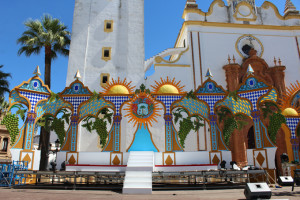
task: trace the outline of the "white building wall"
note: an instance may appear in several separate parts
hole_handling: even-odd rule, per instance
[[[109,73],[112,78],[116,79],[119,77],[122,79],[127,78],[128,81],[132,81],[132,85],[139,85],[143,82],[144,78],[143,64],[144,60],[144,0],[76,0],[75,4],[73,28],[72,33],[72,40],[70,48],[70,53],[67,80],[67,86],[74,80],[74,76],[78,68],[82,76],[82,82],[92,90],[100,91],[100,73]],[[111,47],[111,60],[107,61],[102,59],[102,47]],[[104,32],[104,20],[113,20],[113,32]]]

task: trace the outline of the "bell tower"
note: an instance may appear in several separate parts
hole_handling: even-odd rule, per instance
[[[132,85],[140,85],[144,80],[144,0],[75,0],[75,5],[71,41],[67,79],[67,87],[74,79],[74,75],[78,69],[82,77],[81,81],[93,91],[101,91],[101,87],[109,83],[112,79],[125,78],[129,81],[132,81]]]

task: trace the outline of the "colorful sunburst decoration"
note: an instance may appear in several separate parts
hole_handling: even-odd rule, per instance
[[[286,94],[283,94],[283,97],[279,99],[279,106],[282,111],[284,111],[286,109],[291,108],[295,109],[299,114],[300,110],[300,107],[296,107],[296,105],[292,105],[292,99],[296,93],[300,90],[300,84],[297,80],[295,84],[290,83],[292,84],[290,86],[286,88]]]
[[[131,86],[131,81],[129,82],[127,82],[126,77],[122,82],[119,77],[116,82],[114,79],[105,86],[103,87],[104,91],[104,94],[132,94],[134,90],[134,88],[135,87]]]
[[[182,81],[176,82],[174,77],[171,81],[168,76],[166,79],[162,79],[162,77],[160,82],[155,81],[156,85],[152,86],[151,84],[151,86],[153,89],[153,93],[160,94],[181,94],[185,92],[183,90],[184,86],[181,86],[180,83]]]
[[[128,114],[124,116],[129,118],[129,122],[134,122],[134,127],[138,124],[149,124],[151,127],[153,122],[157,122],[156,118],[161,115],[157,113],[161,110],[163,109],[159,108],[158,109],[158,104],[151,96],[151,95],[143,91],[135,95],[124,110],[128,111]]]

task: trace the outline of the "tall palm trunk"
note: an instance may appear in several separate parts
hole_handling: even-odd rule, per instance
[[[40,168],[41,172],[42,171],[48,170],[47,169],[49,154],[49,148],[50,132],[49,132],[43,127],[41,128],[40,137],[40,143],[39,143],[41,151]],[[44,76],[45,84],[48,85],[48,86],[50,90],[51,74],[51,46],[47,46],[46,44],[45,49],[45,71]]]
[[[52,57],[51,46],[46,45],[45,48],[45,75],[44,73],[45,84],[48,85],[48,86],[50,90],[51,84],[51,61]]]

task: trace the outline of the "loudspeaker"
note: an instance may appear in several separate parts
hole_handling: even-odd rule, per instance
[[[278,179],[278,184],[282,186],[292,186],[293,185],[293,181],[294,181],[292,177],[290,176],[280,176]]]
[[[272,193],[270,189],[267,184],[268,183],[247,183],[246,187],[244,191],[244,196],[245,194],[246,199],[259,199],[257,198],[266,199],[270,199],[272,195]]]

